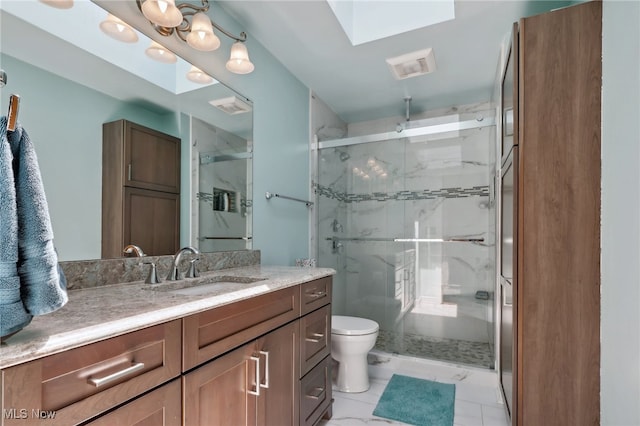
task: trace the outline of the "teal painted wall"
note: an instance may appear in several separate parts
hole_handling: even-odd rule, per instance
[[[55,178],[62,183],[53,188],[46,187],[58,249],[63,260],[99,258],[101,188],[101,123],[124,117],[183,139],[183,152],[188,152],[190,129],[188,117],[162,116],[124,104],[112,98],[49,73],[45,73],[5,55],[1,57],[3,69],[18,66],[19,72],[10,72],[9,84],[3,91],[2,109],[6,110],[6,99],[9,93],[20,93],[24,100],[20,118],[36,143],[39,156],[54,160],[51,165],[41,164],[45,184]],[[308,257],[309,211],[305,204],[279,199],[266,200],[264,194],[268,191],[303,199],[309,199],[309,90],[257,41],[250,36],[247,45],[256,69],[252,74],[240,76],[228,72],[224,66],[232,41],[221,36],[222,45],[206,64],[196,64],[220,81],[253,101],[254,107],[254,137],[253,248],[261,250],[263,264],[293,265],[296,257]],[[237,34],[242,30],[234,20],[214,2],[212,13],[223,27]],[[181,207],[183,246],[188,244],[187,234],[191,213],[189,201],[184,198]],[[182,156],[182,193],[190,194],[190,164],[188,156]],[[70,215],[61,207],[72,204],[82,209]],[[61,124],[52,128],[43,121],[42,117]],[[48,93],[45,101],[28,101],[42,98],[42,93]],[[180,56],[190,61],[188,52]],[[73,112],[74,118],[68,119],[68,112]]]
[[[5,116],[8,106],[9,95],[15,93],[21,96],[19,119],[33,142],[37,153],[53,226],[56,246],[61,260],[71,260],[100,258],[101,226],[102,124],[123,118],[180,137],[179,121],[175,114],[158,114],[135,105],[127,104],[89,88],[75,83],[6,55],[1,54],[0,65],[9,74],[8,83],[2,91],[0,106]]]
[[[265,200],[266,191],[308,200],[310,195],[309,170],[309,89],[288,71],[271,53],[249,34],[246,44],[255,69],[253,73],[246,75],[235,75],[226,70],[225,65],[231,45],[230,39],[221,36],[221,47],[210,55],[206,63],[196,63],[193,53],[188,47],[179,53],[186,60],[192,62],[224,84],[250,99],[254,105],[254,135],[253,248],[261,250],[262,264],[293,265],[297,257],[308,257],[309,221],[309,210],[304,204],[280,199]],[[211,16],[215,16],[216,22],[237,35],[243,30],[233,18],[215,3],[212,3]]]
[[[603,4],[602,87],[602,142],[601,299],[601,425],[640,425],[640,324],[640,312],[638,308],[640,300],[640,177],[638,166],[640,159],[640,126],[637,121],[640,116],[640,3],[633,1],[617,1],[605,0]]]

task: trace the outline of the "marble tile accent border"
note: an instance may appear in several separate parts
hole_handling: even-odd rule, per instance
[[[489,197],[489,186],[475,186],[468,188],[445,188],[432,190],[428,189],[415,191],[403,190],[392,193],[374,192],[370,194],[348,194],[343,192],[339,192],[329,187],[314,183],[314,188],[317,194],[329,198],[335,199],[341,202],[349,203],[367,201],[386,201],[393,200],[402,201],[432,199],[445,198],[467,198],[473,196]]]
[[[174,256],[152,256],[110,259],[105,259],[59,262],[67,279],[67,286],[69,290],[89,288],[112,284],[133,282],[145,280],[149,272],[150,266],[142,262],[155,262],[157,269],[157,274],[163,281],[167,275]],[[202,272],[247,266],[260,265],[260,250],[242,250],[199,254],[198,270]],[[181,259],[180,270],[186,272],[191,255],[187,255]]]

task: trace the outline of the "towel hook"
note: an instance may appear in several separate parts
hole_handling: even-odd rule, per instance
[[[16,127],[20,101],[20,96],[15,94],[11,94],[9,101],[9,110],[7,116],[7,131],[14,131]]]

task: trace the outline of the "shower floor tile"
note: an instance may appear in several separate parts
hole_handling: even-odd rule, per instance
[[[404,335],[390,331],[380,330],[376,344],[375,349],[383,352],[406,355],[422,358],[438,360],[454,363],[492,369],[494,364],[490,343],[474,342],[461,340],[431,337],[405,333]]]

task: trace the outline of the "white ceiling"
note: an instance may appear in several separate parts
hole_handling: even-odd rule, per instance
[[[482,101],[490,100],[496,75],[501,43],[510,33],[513,23],[520,18],[568,5],[567,1],[518,0],[498,1],[470,0],[455,0],[455,19],[353,47],[326,0],[270,1],[231,1],[217,2],[244,27],[249,36],[257,40],[303,83],[310,88],[346,122],[355,122],[393,116],[405,116],[404,97],[411,96],[411,113]],[[392,76],[384,59],[430,47],[434,49],[437,70],[430,74],[399,81]],[[394,5],[410,8],[412,3],[432,0],[393,0]],[[390,1],[368,0],[372,7]]]

